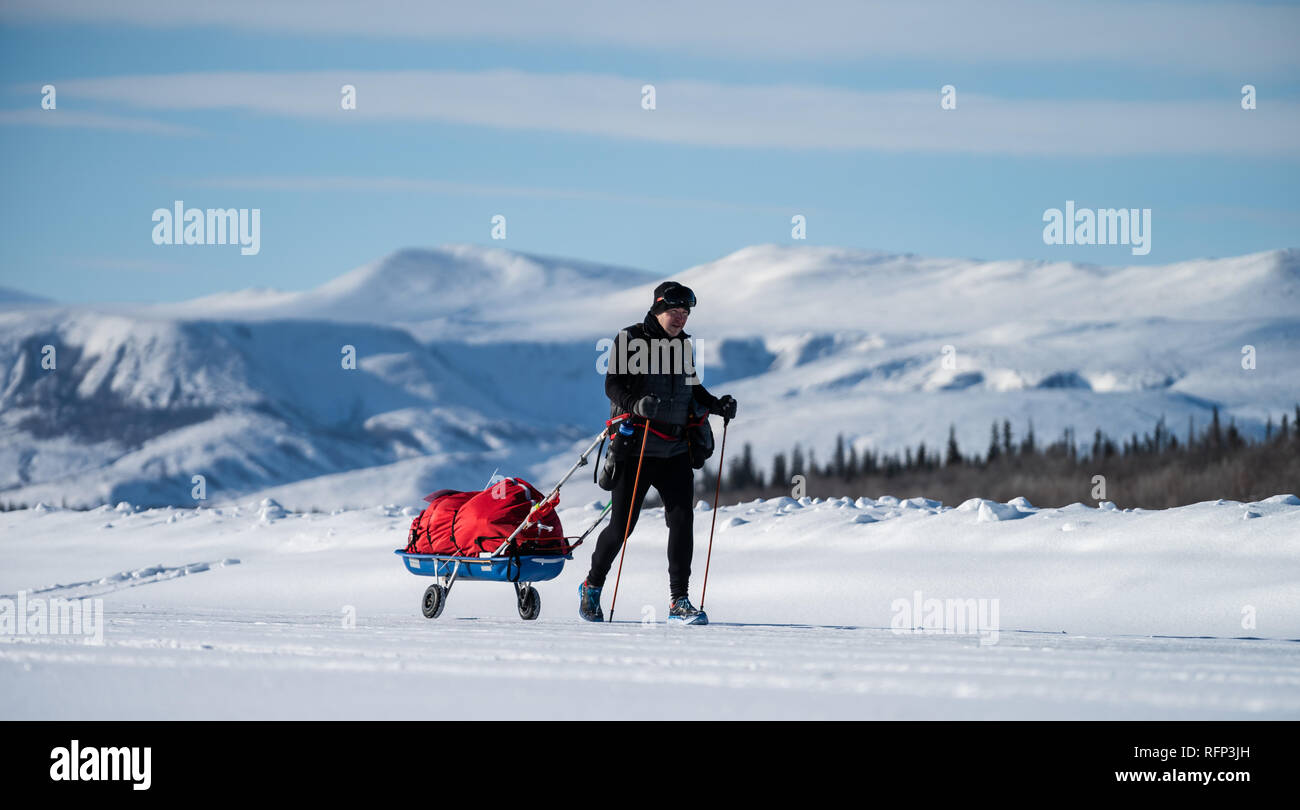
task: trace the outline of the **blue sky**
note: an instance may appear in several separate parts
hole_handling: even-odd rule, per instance
[[[1107,264],[1155,264],[1300,246],[1300,10],[1291,4],[926,2],[900,4],[662,3],[653,14],[638,6],[578,2],[411,5],[231,1],[193,9],[153,0],[19,2],[0,9],[0,212],[7,227],[0,245],[0,284],[65,301],[168,300],[251,286],[307,289],[399,247],[471,242],[673,273],[755,243],[791,243],[791,215],[807,216],[807,243],[945,256],[1062,259]],[[159,246],[152,243],[152,212],[179,200],[196,207],[260,208],[262,251],[247,257],[231,246]],[[1140,257],[1124,246],[1044,245],[1042,214],[1068,200],[1082,207],[1152,209],[1152,250]],[[339,109],[341,84],[357,86],[357,110]],[[941,86],[956,86],[957,110],[939,109]],[[1241,85],[1257,87],[1258,109],[1241,110]],[[494,214],[507,216],[507,240],[489,239]],[[640,87],[655,84],[657,109],[640,109]],[[44,84],[56,86],[57,110],[39,109]]]

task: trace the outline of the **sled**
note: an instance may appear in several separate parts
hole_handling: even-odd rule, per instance
[[[573,560],[572,552],[564,555],[532,555],[476,557],[412,554],[400,549],[393,552],[403,558],[407,570],[416,575],[438,577],[438,582],[428,587],[423,595],[421,607],[424,616],[432,620],[441,614],[452,586],[457,579],[514,583],[519,616],[525,620],[534,620],[540,615],[541,597],[531,583],[553,580],[562,572],[565,560]]]
[[[562,572],[565,561],[574,559],[572,553],[604,519],[613,503],[607,505],[595,522],[572,544],[565,547],[562,554],[521,554],[515,540],[534,523],[534,515],[545,511],[545,507],[558,497],[560,489],[576,470],[588,463],[588,457],[606,437],[615,419],[609,422],[606,429],[595,438],[574,464],[546,496],[533,507],[529,514],[494,552],[477,556],[446,554],[425,554],[408,552],[405,548],[393,551],[403,560],[404,567],[414,575],[436,577],[437,581],[426,589],[421,600],[421,612],[428,619],[437,619],[444,610],[450,591],[457,580],[511,582],[514,587],[519,615],[523,620],[535,620],[540,614],[542,597],[532,583],[553,580]]]

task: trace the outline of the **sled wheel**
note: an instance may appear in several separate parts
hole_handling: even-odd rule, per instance
[[[424,593],[422,601],[422,612],[426,619],[434,619],[441,615],[446,603],[446,591],[441,585],[435,584],[428,587]]]
[[[521,618],[525,620],[534,620],[540,615],[541,601],[539,592],[534,588],[530,586],[525,586],[520,592],[518,598],[518,607]]]

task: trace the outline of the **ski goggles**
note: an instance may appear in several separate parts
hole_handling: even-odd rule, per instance
[[[663,295],[656,299],[656,304],[662,304],[664,309],[673,309],[680,308],[690,310],[696,306],[696,298],[694,294],[689,288],[678,287],[668,291]]]

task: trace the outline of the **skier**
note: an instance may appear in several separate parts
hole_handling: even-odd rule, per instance
[[[625,444],[624,458],[613,458],[615,472],[611,494],[611,522],[599,535],[588,575],[579,588],[579,616],[589,621],[604,621],[599,597],[607,575],[627,532],[634,528],[644,498],[653,485],[662,499],[667,524],[670,598],[669,621],[707,625],[707,616],[689,602],[688,587],[693,551],[693,471],[684,434],[693,403],[727,419],[735,418],[737,403],[731,396],[713,397],[694,375],[692,348],[684,327],[697,298],[686,286],[670,281],[655,287],[653,304],[642,323],[629,326],[617,335],[604,389],[611,402],[611,415],[632,414],[628,421],[635,430],[634,438]],[[644,364],[626,361],[636,350],[636,340],[643,340],[656,360],[681,358],[683,362]],[[637,491],[633,492],[643,440],[644,448]]]

